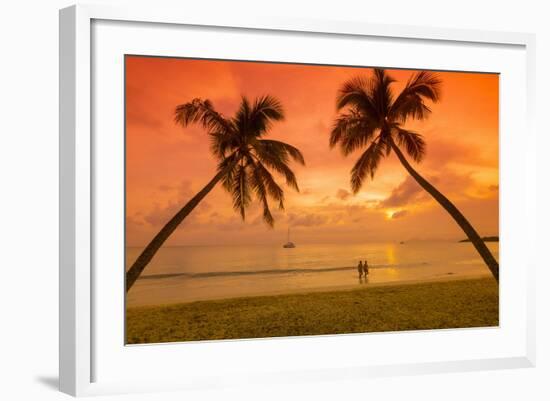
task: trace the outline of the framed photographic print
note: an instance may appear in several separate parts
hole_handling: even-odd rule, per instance
[[[60,11],[61,126],[60,390],[75,395],[178,389],[196,389],[256,382],[282,383],[290,381],[532,366],[534,362],[534,261],[529,250],[535,215],[532,115],[534,38],[530,35],[330,22],[252,18],[237,20],[137,9],[76,6]]]

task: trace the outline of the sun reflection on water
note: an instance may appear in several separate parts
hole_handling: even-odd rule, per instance
[[[386,273],[391,276],[399,276],[399,271],[394,267],[397,265],[398,261],[396,254],[395,244],[387,244],[385,248],[387,263],[389,266],[387,269]]]

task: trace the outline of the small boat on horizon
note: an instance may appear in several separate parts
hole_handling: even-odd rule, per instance
[[[294,248],[297,246],[292,242],[290,240],[290,228],[288,228],[287,235],[287,241],[283,246],[283,248]]]

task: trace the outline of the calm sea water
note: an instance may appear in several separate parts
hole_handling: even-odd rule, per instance
[[[129,293],[127,300],[128,306],[181,302],[239,296],[247,296],[344,286],[365,285],[415,280],[426,281],[447,278],[490,276],[489,271],[471,244],[441,241],[428,241],[404,243],[326,244],[298,244],[294,249],[285,249],[280,245],[164,247],[160,250]],[[367,259],[371,270],[368,280],[359,280],[357,272],[358,261]],[[130,247],[126,251],[127,269],[143,249]],[[491,250],[498,259],[498,243],[486,243]]]

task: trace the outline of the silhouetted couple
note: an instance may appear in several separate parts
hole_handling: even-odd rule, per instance
[[[369,267],[367,262],[365,259],[364,263],[361,261],[359,262],[358,267],[359,278],[361,278],[364,276],[366,279],[369,273]]]

